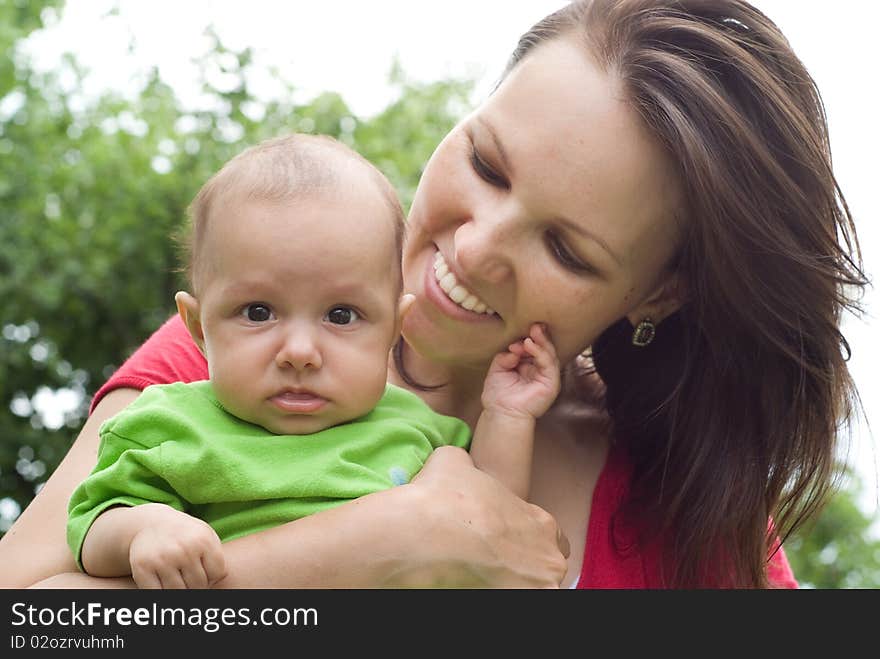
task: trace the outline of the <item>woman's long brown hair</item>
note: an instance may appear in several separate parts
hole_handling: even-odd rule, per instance
[[[839,431],[849,419],[858,398],[846,365],[850,350],[839,329],[843,310],[858,310],[856,294],[866,282],[852,218],[832,171],[827,125],[821,98],[813,80],[774,23],[748,3],[736,0],[576,0],[539,23],[520,40],[508,70],[543,41],[564,36],[582,40],[586,52],[624,85],[630,103],[675,161],[685,198],[681,212],[685,237],[673,264],[687,286],[687,300],[681,310],[659,325],[655,341],[645,349],[631,346],[632,327],[624,318],[606,331],[592,347],[594,365],[607,386],[606,401],[618,441],[625,444],[635,464],[633,496],[620,515],[632,515],[664,547],[666,584],[681,587],[767,587],[767,563],[777,536],[784,538],[816,513],[833,488]]]

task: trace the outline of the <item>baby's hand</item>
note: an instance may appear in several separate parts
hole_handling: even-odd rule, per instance
[[[218,536],[211,526],[203,521],[168,506],[157,504],[146,504],[155,507],[150,513],[150,523],[136,533],[130,544],[129,555],[132,577],[139,588],[161,589],[200,589],[207,588],[226,576],[225,561]]]
[[[510,345],[507,351],[498,354],[492,361],[485,381],[481,400],[485,410],[500,412],[514,416],[538,418],[548,410],[558,395],[560,388],[560,366],[554,347],[542,325],[536,324],[531,327],[529,336]]]

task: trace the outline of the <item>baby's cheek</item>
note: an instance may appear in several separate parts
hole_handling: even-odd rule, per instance
[[[366,352],[361,352],[344,361],[345,367],[334,374],[332,379],[336,396],[331,395],[340,405],[341,410],[349,419],[358,417],[371,411],[376,405],[384,394],[387,382],[388,364],[387,352],[383,350],[370,350],[376,353],[375,357],[365,358]]]
[[[248,380],[236,377],[235,373],[220,369],[215,369],[211,376],[213,390],[220,404],[229,412],[251,422],[250,415],[253,405],[248,387],[243,385]]]

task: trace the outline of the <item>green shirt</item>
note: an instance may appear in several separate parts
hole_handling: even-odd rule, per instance
[[[161,502],[210,523],[223,542],[302,517],[367,494],[407,482],[418,472],[434,448],[447,444],[468,448],[471,430],[459,419],[434,413],[417,395],[389,384],[377,407],[361,418],[309,435],[276,435],[227,413],[218,402],[209,381],[148,386],[135,402],[101,425],[98,463],[90,476],[75,490],[69,503],[68,542],[80,566],[81,547],[90,525],[99,514],[111,506]]]

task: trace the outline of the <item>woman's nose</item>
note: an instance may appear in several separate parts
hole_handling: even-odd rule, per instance
[[[513,222],[501,215],[490,219],[485,217],[471,219],[459,226],[454,235],[454,258],[459,267],[466,276],[473,279],[479,279],[492,284],[500,284],[511,275],[513,269],[510,251],[513,228]]]
[[[317,338],[315,334],[316,330],[310,327],[293,327],[287,330],[284,341],[277,354],[276,359],[277,365],[282,368],[292,368],[298,371],[315,370],[320,369],[322,365],[322,357]]]

